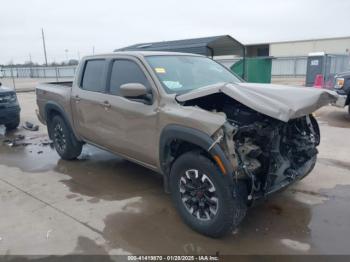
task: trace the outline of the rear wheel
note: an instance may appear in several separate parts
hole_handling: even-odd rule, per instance
[[[236,188],[231,188],[226,182],[221,173],[212,161],[198,152],[193,151],[184,154],[178,158],[172,166],[170,178],[170,184],[172,197],[174,204],[185,223],[198,232],[211,237],[220,237],[231,232],[241,221],[244,217],[246,212],[246,196],[243,191]]]
[[[74,135],[68,127],[66,123],[62,117],[58,115],[53,117],[49,131],[50,133],[50,137],[52,138],[55,149],[62,159],[71,160],[77,158],[81,154],[82,148],[82,143],[77,140]]]

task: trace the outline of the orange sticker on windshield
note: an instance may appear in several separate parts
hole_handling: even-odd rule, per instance
[[[156,73],[166,73],[166,72],[165,68],[162,68],[158,67],[156,68],[155,69]]]

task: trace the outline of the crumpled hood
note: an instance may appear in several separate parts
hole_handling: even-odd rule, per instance
[[[335,92],[327,90],[308,87],[298,87],[281,85],[248,83],[219,83],[194,90],[176,97],[178,101],[183,102],[221,92],[229,96],[237,101],[254,110],[261,113],[285,122],[295,118],[310,114],[321,107],[335,102],[338,96]]]

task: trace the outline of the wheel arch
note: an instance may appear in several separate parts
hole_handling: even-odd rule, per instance
[[[72,133],[77,139],[77,136],[73,128],[72,127],[71,122],[68,117],[63,107],[57,103],[52,101],[50,101],[46,103],[44,113],[45,113],[44,117],[46,122],[49,136],[50,136],[49,127],[50,129],[51,122],[54,116],[57,115],[61,116],[67,125],[69,129]],[[52,139],[51,136],[50,139]]]
[[[228,183],[233,183],[233,168],[220,146],[207,134],[197,129],[185,127],[180,125],[171,124],[165,127],[160,135],[159,152],[160,165],[164,178],[164,187],[166,192],[169,192],[169,179],[171,167],[177,157],[185,152],[192,150],[200,149],[207,155],[218,165],[217,161],[221,161],[221,170],[222,176],[226,179]],[[177,155],[172,155],[174,152],[174,144],[180,147],[175,150],[179,150]],[[222,171],[223,167],[226,172]]]

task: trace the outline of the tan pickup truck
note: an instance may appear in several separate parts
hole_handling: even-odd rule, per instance
[[[47,125],[49,134],[59,155],[66,160],[78,158],[85,142],[117,154],[127,159],[163,174],[165,191],[171,193],[174,204],[184,221],[198,232],[213,237],[222,236],[238,226],[246,214],[247,208],[255,199],[267,196],[301,179],[311,172],[315,164],[320,135],[318,124],[311,113],[322,106],[334,102],[338,96],[334,92],[308,88],[245,83],[223,66],[208,58],[199,55],[159,52],[116,52],[111,54],[91,56],[82,59],[73,82],[40,84],[36,89],[39,119]]]

